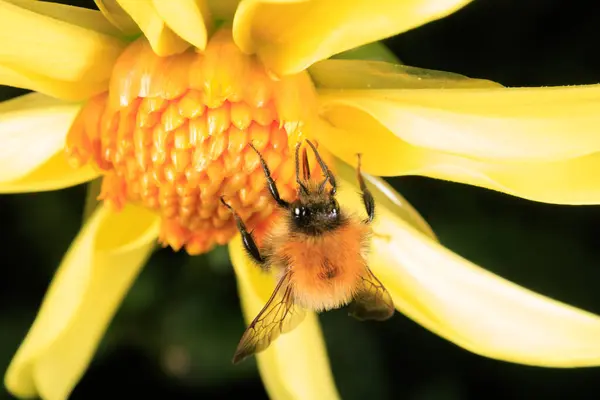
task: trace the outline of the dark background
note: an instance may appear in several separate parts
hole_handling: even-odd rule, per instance
[[[151,259],[116,316],[88,372],[74,392],[72,399],[155,395],[165,398],[219,398],[228,395],[266,397],[253,360],[235,367],[229,362],[244,326],[238,303],[235,281],[225,247],[196,258],[160,250]],[[392,178],[393,185],[422,213],[446,246],[473,261],[526,287],[600,314],[600,251],[598,244],[599,206],[573,207],[535,203],[478,188],[419,177]],[[432,334],[398,313],[391,321],[379,324],[357,323],[340,310],[320,315],[336,382],[343,399],[379,399],[448,400],[494,398],[532,399],[598,398],[600,391],[600,369],[555,370],[514,365],[473,355]],[[405,64],[495,80],[509,86],[528,86],[600,83],[600,60],[598,53],[600,3],[566,0],[477,0],[452,16],[385,41]],[[0,282],[0,371],[4,371],[30,325],[59,261],[80,227],[85,191],[84,185],[56,192],[0,196],[0,218],[2,230],[0,252],[4,257]],[[21,92],[0,87],[2,99]],[[92,7],[91,1],[70,2]],[[11,398],[2,387],[0,398]]]

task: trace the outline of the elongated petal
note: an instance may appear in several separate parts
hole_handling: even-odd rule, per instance
[[[593,204],[600,204],[600,183],[597,178],[597,172],[600,167],[600,153],[593,154],[563,161],[535,163],[522,162],[518,163],[482,162],[464,157],[454,156],[433,151],[426,151],[412,147],[405,157],[406,164],[405,175],[421,175],[441,179],[455,181],[499,191],[531,200],[549,203],[578,205]]]
[[[203,0],[180,0],[176,1],[168,0],[153,0],[153,5],[160,16],[171,29],[178,35],[200,50],[205,50],[207,42],[208,33],[212,28],[212,22],[206,2]]]
[[[63,149],[67,133],[80,108],[80,104],[63,102],[37,93],[31,93],[0,103],[0,141],[2,145],[0,149],[0,183],[16,181],[25,177],[47,162],[56,154]]]
[[[402,64],[398,58],[386,45],[381,42],[372,42],[346,51],[333,56],[331,58],[347,60],[361,60],[382,61],[397,64]],[[318,62],[312,66],[317,65],[321,62]]]
[[[94,0],[98,8],[108,21],[109,21],[125,35],[132,36],[139,34],[141,32],[137,24],[131,18],[123,8],[119,5],[117,0]]]
[[[332,376],[318,320],[316,314],[309,314],[303,322],[294,330],[281,336],[266,350],[257,355],[259,369],[269,395],[273,399],[335,399],[339,398]],[[239,234],[229,245],[230,256],[236,273],[245,319],[249,324],[267,302],[275,286],[272,276],[261,272],[257,266],[250,263],[242,247],[241,240]]]
[[[160,56],[167,56],[180,53],[186,50],[190,44],[180,37],[170,29],[155,8],[152,0],[117,0],[119,5],[124,9],[137,24],[148,40],[151,45],[154,52]]]
[[[558,367],[574,367],[600,365],[600,317],[553,300],[518,286],[467,261],[424,235],[382,205],[374,229],[380,236],[374,238],[370,266],[391,294],[398,310],[439,335],[469,350],[482,355],[512,362],[541,366]],[[358,208],[360,204],[354,191],[341,190],[340,202]],[[388,240],[382,235],[390,235]]]
[[[35,321],[28,334],[11,363],[5,377],[5,384],[12,393],[20,397],[39,397],[50,400],[65,400],[86,369],[105,330],[126,293],[152,250],[158,234],[159,219],[144,209],[128,206],[120,213],[114,213],[101,205],[87,222],[71,246],[54,278]]]
[[[86,221],[101,204],[102,206],[102,200],[97,200],[101,193],[102,179],[95,179],[86,184],[86,194],[84,206],[83,216],[83,220]]]
[[[42,16],[48,17],[89,30],[94,31],[113,37],[119,37],[120,33],[103,15],[96,11],[91,9],[67,5],[54,2],[25,0],[2,0],[2,2],[9,3]]]
[[[99,176],[99,172],[89,164],[78,168],[74,168],[68,164],[64,152],[60,151],[46,162],[42,164],[26,176],[16,180],[5,182],[0,182],[0,193],[4,194],[15,193],[27,193],[57,190],[73,186],[90,181]]]
[[[311,66],[308,71],[316,88],[328,98],[336,99],[342,96],[340,92],[328,89],[348,90],[353,89],[365,89],[360,91],[350,91],[355,96],[365,94],[367,98],[380,93],[384,96],[389,92],[381,92],[380,89],[456,89],[461,88],[466,89],[503,87],[498,83],[483,79],[476,79],[450,72],[433,70],[403,65],[397,63],[373,60],[354,60],[331,59],[318,62]],[[375,47],[373,44],[364,47]]]
[[[108,86],[108,81],[104,82],[84,82],[80,84],[76,82],[58,80],[42,75],[23,70],[19,70],[0,65],[0,84],[31,90],[51,96],[60,99],[71,101],[81,101],[106,90]]]
[[[341,52],[406,31],[447,15],[466,5],[471,0],[380,0],[375,4],[362,0],[347,0],[343,2],[335,0],[311,1],[300,1],[247,0],[241,2],[235,15],[233,27],[234,38],[238,46],[247,53],[256,53],[271,70],[281,75],[300,72],[314,63]]]
[[[357,151],[363,154],[363,170],[371,174],[385,176],[412,175],[420,175],[478,186],[536,201],[561,204],[600,204],[600,182],[597,177],[597,172],[600,168],[600,153],[560,161],[544,162],[479,160],[413,146],[400,139],[366,113],[359,113],[344,107],[337,107],[325,115],[336,128],[324,122],[314,131],[317,138],[330,152],[348,163],[354,163]]]
[[[566,367],[600,365],[600,342],[596,339],[600,333],[600,317],[545,297],[518,286],[475,265],[448,250],[416,229],[384,205],[380,204],[378,217],[375,221],[374,230],[378,235],[374,237],[370,266],[391,294],[398,309],[425,327],[467,349],[486,356],[519,363],[543,366]],[[357,210],[363,206],[354,190],[349,190],[343,185],[338,195],[340,203]]]
[[[22,73],[46,77],[58,81],[76,82],[83,86],[107,82],[116,59],[127,44],[111,34],[114,29],[105,20],[100,12],[62,5],[31,0],[0,0],[0,65]],[[2,80],[2,84],[11,84]]]
[[[372,116],[401,139],[413,145],[479,159],[537,161],[554,161],[590,154],[600,150],[600,85],[533,88],[500,88],[435,90],[437,89],[405,90],[319,90],[321,103],[324,113],[343,105],[350,124],[353,119],[352,109],[363,111]],[[432,87],[425,78],[421,87]],[[438,88],[447,87],[439,84]]]

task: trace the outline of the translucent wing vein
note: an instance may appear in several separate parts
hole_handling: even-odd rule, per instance
[[[282,334],[293,330],[305,318],[305,310],[294,304],[293,291],[290,281],[291,272],[287,272],[279,281],[272,295],[264,307],[248,327],[244,333],[241,339],[234,356],[233,363],[237,363],[254,354],[264,350],[277,338]]]
[[[358,289],[353,301],[349,307],[349,314],[359,320],[374,320],[381,321],[390,318],[394,312],[394,304],[390,295],[383,285],[375,276],[368,267],[365,274],[361,279]]]

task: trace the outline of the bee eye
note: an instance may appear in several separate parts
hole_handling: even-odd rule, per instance
[[[339,211],[339,206],[336,201],[334,201],[330,204],[329,209],[329,213],[333,216],[337,216],[337,215]]]
[[[294,210],[294,216],[297,217],[305,217],[310,214],[308,208],[304,207],[295,207]]]

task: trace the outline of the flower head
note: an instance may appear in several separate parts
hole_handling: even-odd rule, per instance
[[[508,89],[494,82],[378,61],[325,60],[332,55],[405,31],[446,15],[469,2],[462,0],[381,1],[377,8],[364,1],[299,1],[96,0],[101,12],[32,0],[0,0],[0,83],[38,91],[0,104],[0,135],[8,144],[0,154],[0,189],[6,193],[59,189],[102,176],[101,204],[89,218],[61,264],[31,330],[6,373],[6,384],[15,395],[65,399],[85,370],[111,317],[159,238],[163,244],[196,255],[228,242],[247,321],[256,316],[275,286],[272,277],[261,273],[246,258],[229,211],[217,200],[225,194],[243,219],[260,234],[275,215],[256,153],[248,149],[250,141],[262,152],[284,199],[293,199],[296,190],[291,148],[303,137],[314,139],[333,162],[340,181],[340,203],[360,211],[351,167],[356,153],[363,153],[363,170],[374,175],[419,174],[473,184],[542,201],[585,203],[598,202],[598,186],[588,178],[596,161],[599,87]],[[600,318],[530,292],[489,273],[443,248],[418,213],[379,178],[367,177],[379,208],[370,266],[390,292],[397,309],[438,334],[478,354],[526,364],[556,366],[597,365],[600,359]],[[269,349],[258,355],[259,368],[271,397],[337,398],[316,316],[312,313],[298,328],[278,339]]]
[[[253,227],[270,216],[274,208],[264,190],[264,179],[257,154],[248,146],[250,141],[263,154],[280,185],[283,198],[291,199],[296,191],[293,185],[294,166],[288,145],[298,139],[314,117],[316,97],[311,81],[306,72],[275,79],[269,76],[257,60],[242,53],[232,40],[230,30],[222,29],[213,34],[203,52],[189,50],[177,55],[158,57],[143,37],[130,45],[117,60],[107,93],[97,95],[84,106],[72,125],[67,138],[66,150],[70,163],[78,168],[91,161],[104,175],[100,198],[120,210],[126,202],[137,203],[158,212],[162,219],[161,242],[178,250],[184,246],[190,255],[208,251],[216,244],[227,244],[237,231],[228,211],[219,203],[219,196],[227,196],[243,218]]]

